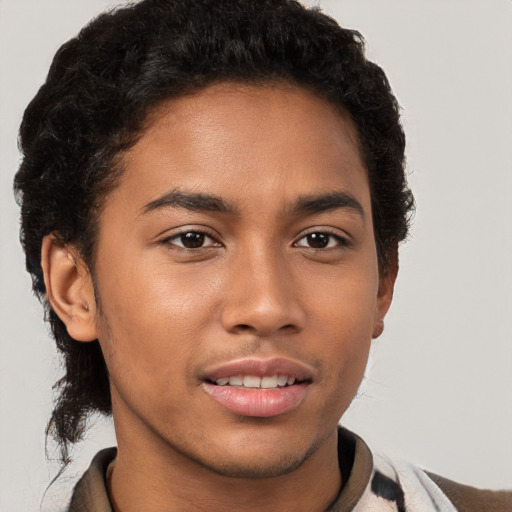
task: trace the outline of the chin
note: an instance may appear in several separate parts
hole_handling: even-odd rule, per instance
[[[297,454],[289,455],[283,455],[277,459],[275,456],[268,460],[263,460],[259,455],[252,458],[244,457],[244,459],[239,458],[235,460],[216,461],[210,464],[204,461],[198,461],[207,469],[221,476],[236,478],[256,479],[275,478],[288,474],[300,467],[310,454],[309,453],[298,456]]]
[[[273,478],[289,474],[301,466],[309,457],[315,453],[321,443],[317,440],[308,443],[290,433],[285,439],[281,438],[277,443],[272,434],[261,429],[260,431],[251,435],[236,439],[236,434],[223,444],[221,449],[202,454],[194,460],[207,469],[219,475],[235,478],[243,478],[254,479]]]

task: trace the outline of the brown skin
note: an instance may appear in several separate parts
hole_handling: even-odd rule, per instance
[[[391,301],[396,267],[379,276],[368,181],[352,121],[325,101],[300,88],[281,86],[255,87],[220,84],[163,105],[149,123],[142,137],[123,159],[125,172],[121,183],[109,197],[101,216],[94,278],[101,307],[95,303],[91,276],[72,247],[60,247],[52,236],[45,238],[42,259],[49,299],[73,337],[81,341],[99,339],[111,377],[113,412],[119,451],[110,473],[109,488],[117,509],[122,512],[257,510],[322,511],[337,496],[341,483],[337,455],[337,423],[349,405],[362,379],[372,338],[379,335]],[[219,405],[204,391],[202,374],[215,365],[246,357],[263,358],[282,357],[304,363],[314,369],[314,377],[300,406],[288,412],[271,418],[240,417]],[[144,213],[145,206],[170,191],[218,195],[236,211],[202,211],[166,206]],[[362,208],[341,207],[320,211],[292,211],[298,197],[324,195],[334,191],[350,194]],[[206,231],[203,247],[183,249],[178,233]],[[312,248],[310,233],[326,233],[326,248]]]

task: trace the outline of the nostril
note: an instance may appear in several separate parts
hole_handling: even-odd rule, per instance
[[[280,327],[279,330],[281,332],[286,332],[290,333],[293,332],[297,332],[301,330],[297,325],[290,323]]]
[[[246,324],[239,324],[236,326],[238,330],[245,331],[251,331],[253,329],[250,325]]]
[[[234,331],[241,333],[248,333],[259,332],[259,329],[249,324],[238,324],[234,327]],[[300,330],[297,326],[291,323],[288,323],[278,328],[278,332],[294,332]]]

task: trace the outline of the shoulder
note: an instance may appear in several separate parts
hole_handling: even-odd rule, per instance
[[[108,466],[114,459],[117,453],[117,448],[109,448],[99,451],[92,461],[90,466],[75,486],[67,512],[112,512],[112,508],[106,486],[106,474]]]
[[[512,490],[507,490],[498,491],[479,489],[467,485],[461,484],[432,473],[426,472],[429,477],[443,492],[453,504],[456,508],[458,512],[479,512],[483,511],[490,512],[508,512],[512,511]]]
[[[427,510],[433,510],[447,512],[512,512],[512,490],[493,491],[481,489],[458,483],[440,476],[423,470],[413,465],[379,456],[375,456],[374,474],[372,481],[372,492],[381,496],[388,494],[391,482],[400,488],[402,499],[402,510],[411,512]],[[431,503],[431,508],[425,505]]]

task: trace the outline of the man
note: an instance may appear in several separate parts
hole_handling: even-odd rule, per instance
[[[22,207],[24,246],[35,289],[46,304],[57,344],[64,354],[67,371],[50,425],[67,458],[68,445],[81,437],[88,412],[113,413],[119,449],[100,453],[75,490],[69,510],[257,510],[270,507],[279,510],[455,510],[454,506],[507,510],[505,494],[477,493],[417,470],[375,460],[360,438],[336,426],[358,388],[366,363],[370,341],[381,334],[397,271],[397,244],[405,238],[412,201],[403,173],[404,140],[396,102],[380,69],[365,59],[358,34],[339,28],[331,19],[291,2],[189,2],[147,1],[99,18],[58,52],[47,81],[25,113],[20,135],[24,158],[15,182]]]

